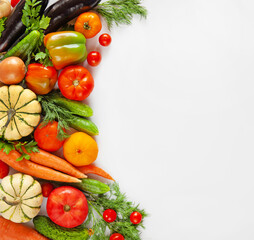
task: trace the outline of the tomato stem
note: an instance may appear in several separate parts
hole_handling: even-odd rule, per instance
[[[77,79],[73,81],[73,84],[75,87],[79,85],[79,79],[78,81]]]
[[[83,26],[85,30],[91,30],[91,26],[90,26],[88,21],[86,22],[85,22]]]
[[[65,212],[69,212],[71,209],[72,208],[68,205],[64,205],[64,210]]]

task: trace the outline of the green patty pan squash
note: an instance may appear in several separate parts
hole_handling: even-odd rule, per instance
[[[87,58],[86,39],[81,33],[73,31],[62,31],[58,32],[55,32],[47,34],[44,38],[44,44],[47,49],[52,60],[52,62],[54,66],[57,70],[59,70],[69,65],[81,63],[82,62]]]

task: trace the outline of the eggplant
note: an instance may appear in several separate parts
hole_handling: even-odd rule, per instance
[[[50,17],[51,19],[49,27],[45,30],[45,34],[56,31],[61,27],[76,17],[85,12],[90,10],[98,5],[98,3],[102,0],[59,0],[54,4],[49,7],[45,10],[44,15]]]
[[[3,52],[8,50],[23,33],[25,32],[26,28],[23,24],[21,19],[22,19],[23,12],[22,12],[25,5],[26,0],[21,0],[16,6],[13,11],[11,15],[8,17],[5,25],[5,29],[2,33],[2,35],[0,39],[0,52]],[[41,4],[40,16],[41,15],[42,15],[44,11],[48,4],[48,0],[42,0],[40,4]]]

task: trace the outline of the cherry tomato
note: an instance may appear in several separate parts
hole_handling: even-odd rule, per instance
[[[79,16],[76,21],[74,27],[75,31],[82,33],[86,38],[91,38],[98,34],[100,31],[102,27],[102,25],[99,16],[95,13],[91,12],[87,12],[80,15]]]
[[[105,210],[103,214],[103,218],[106,222],[110,223],[115,221],[117,217],[117,213],[112,209],[109,209]]]
[[[110,240],[124,240],[124,239],[123,235],[122,235],[118,233],[115,233],[110,236]]]
[[[103,46],[105,47],[110,45],[111,44],[111,40],[112,40],[110,35],[105,33],[103,34],[99,37],[99,43]]]
[[[8,175],[9,171],[9,166],[5,163],[1,161],[0,162],[0,179],[2,179]]]
[[[100,53],[96,51],[93,51],[89,53],[87,57],[87,61],[89,65],[94,66],[98,66],[100,64],[101,60],[101,55]]]
[[[11,5],[13,8],[18,4],[20,0],[11,0]]]
[[[42,187],[42,191],[43,197],[48,197],[52,191],[53,191],[54,187],[51,183],[45,183],[40,187]]]
[[[71,66],[64,68],[60,75],[58,79],[58,82],[59,88],[64,97],[73,100],[81,101],[85,99],[89,96],[92,91],[94,87],[94,81],[92,76],[89,71],[85,68],[81,66]]]
[[[0,81],[3,83],[8,85],[13,84],[17,84],[21,82],[24,79],[26,71],[26,67],[24,63],[20,58],[16,57],[9,57],[5,59],[0,63]]]
[[[134,224],[139,224],[142,220],[142,214],[138,212],[134,211],[136,212],[133,212],[130,216],[130,221]]]
[[[40,148],[47,151],[52,152],[59,150],[63,145],[64,141],[62,141],[57,138],[58,130],[58,122],[54,121],[53,122],[49,122],[48,124],[44,126],[41,124],[37,127],[34,133],[34,136],[35,140],[38,144],[39,148]]]
[[[48,215],[53,222],[60,226],[67,228],[73,228],[78,226],[82,224],[85,220],[88,214],[88,206],[86,198],[84,194],[79,190],[73,187],[68,186],[65,186],[54,189],[48,197],[47,205],[46,207]]]

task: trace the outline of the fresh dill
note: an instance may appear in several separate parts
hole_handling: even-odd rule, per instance
[[[141,5],[141,0],[109,0],[107,1],[102,3],[97,6],[95,10],[106,20],[109,29],[111,29],[115,23],[115,25],[127,24],[127,25],[131,24],[134,15],[138,15],[142,18],[146,18],[147,16],[147,11],[145,7]]]

